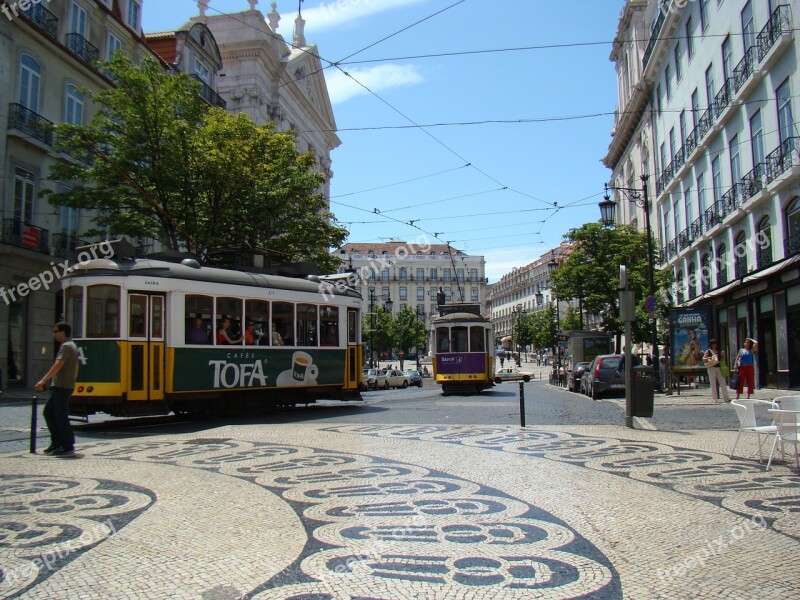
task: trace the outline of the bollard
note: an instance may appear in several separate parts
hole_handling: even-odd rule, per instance
[[[30,427],[30,447],[29,452],[35,454],[36,450],[37,421],[38,415],[38,398],[34,395],[32,398]]]
[[[525,409],[524,392],[523,383],[521,380],[519,383],[520,405],[520,426],[525,428]]]

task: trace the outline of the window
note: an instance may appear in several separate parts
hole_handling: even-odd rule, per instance
[[[479,292],[478,288],[473,287],[472,289],[471,287],[471,301],[475,302],[479,301]]]
[[[753,16],[752,5],[750,0],[748,0],[741,12],[741,21],[742,33],[743,51],[746,53],[750,47],[755,46],[756,38]]]
[[[381,270],[381,280],[384,281],[389,281],[389,270],[390,269],[386,268]]]
[[[423,287],[417,287],[417,293],[416,291],[418,301],[424,301],[425,298],[424,289]]]
[[[727,281],[727,250],[725,244],[721,244],[718,248],[717,255],[717,286],[724,285]]]
[[[122,41],[116,36],[112,33],[109,32],[107,37],[106,52],[106,56],[107,60],[112,60],[114,53],[118,50],[122,50],[123,46]]]
[[[671,233],[670,222],[671,224],[670,215],[670,211],[669,206],[665,204],[664,208],[663,217],[662,221],[664,225],[664,239],[667,241],[671,241]]]
[[[485,342],[484,327],[472,326],[470,328],[470,341],[469,352],[485,352]]]
[[[446,327],[440,327],[436,329],[436,346],[437,352],[441,353],[445,353],[450,352],[450,346],[449,329]]]
[[[23,54],[20,59],[20,68],[19,91],[18,99],[20,104],[26,108],[34,112],[38,111],[40,79],[40,65],[31,55]]]
[[[692,119],[693,129],[697,127],[697,120],[700,114],[699,93],[697,89],[695,88],[691,96],[692,115]]]
[[[269,303],[266,301],[249,299],[245,301],[245,318],[244,341],[245,345],[269,345],[269,337],[268,333],[270,329],[269,318]]]
[[[66,84],[66,90],[65,113],[65,123],[76,125],[83,125],[84,94],[73,84]]]
[[[129,294],[128,298],[129,302],[128,321],[129,321],[128,336],[132,338],[147,338],[147,296],[138,294]]]
[[[338,325],[339,321],[339,307],[323,306],[320,310],[321,346],[339,346],[340,342]]]
[[[70,8],[70,27],[69,32],[78,34],[84,38],[88,37],[87,36],[86,26],[87,22],[87,12],[78,3],[73,1]]]
[[[273,302],[272,307],[271,338],[270,345],[276,346],[281,345],[291,346],[295,345],[294,330],[294,305],[290,303],[280,302]]]
[[[677,236],[683,229],[681,219],[680,201],[676,198],[673,203],[673,213],[674,227]]]
[[[213,298],[209,296],[197,295],[187,295],[185,298],[185,342],[188,344],[197,344],[206,345],[211,343],[210,328],[213,321]]]
[[[705,72],[705,82],[707,98],[707,103],[708,107],[713,107],[715,95],[714,81],[713,74],[713,64],[709,65]]]
[[[15,168],[14,179],[14,218],[24,224],[32,224],[34,213],[34,174],[25,170],[19,168]]]
[[[672,96],[671,83],[671,67],[669,63],[667,63],[664,70],[665,88],[665,92],[667,101],[670,101]]]
[[[463,268],[459,268],[457,269],[456,270],[456,280],[459,281],[464,281],[464,270]]]
[[[66,288],[64,295],[65,303],[65,318],[72,326],[72,338],[83,338],[84,301],[83,287],[77,286],[71,286]]]
[[[208,84],[211,84],[210,77],[211,79],[211,72],[208,67],[199,60],[195,59],[195,74],[199,79]]]
[[[779,137],[781,144],[793,137],[793,123],[791,101],[791,92],[789,88],[789,82],[788,78],[780,85],[776,92],[778,115]]]
[[[675,148],[675,132],[674,128],[670,128],[668,136],[670,156],[671,158],[675,156],[676,149]]]
[[[78,228],[79,212],[77,208],[71,207],[64,205],[59,205],[59,227],[62,234],[69,236],[76,236]]]
[[[760,221],[757,228],[758,229],[757,248],[758,267],[763,268],[773,263],[771,228],[770,218],[767,216]]]
[[[712,170],[712,175],[713,197],[715,204],[720,201],[722,192],[721,164],[719,154],[713,158],[711,166]]]
[[[424,268],[417,268],[416,271],[416,277],[418,281],[424,281],[425,276],[424,273]]]
[[[663,94],[661,84],[656,85],[656,111],[658,115],[662,115],[662,104]]]
[[[699,0],[699,6],[700,22],[701,30],[704,34],[708,26],[708,0]]]
[[[726,81],[732,76],[732,64],[733,60],[732,55],[732,45],[730,35],[724,39],[721,47],[723,76],[724,81]]]
[[[705,180],[705,176],[702,171],[697,177],[696,181],[697,183],[698,205],[699,212],[701,216],[704,215],[707,208],[706,201]]]
[[[794,254],[797,254],[800,249],[800,199],[796,198],[791,202],[786,210],[786,220],[787,236],[786,240],[787,258],[791,249],[794,248]]]
[[[119,337],[119,309],[120,287],[112,285],[95,285],[87,287],[87,304],[88,308],[87,323],[87,337],[94,338],[100,338]]]
[[[235,343],[241,343],[243,336],[243,302],[241,298],[225,297],[217,297],[216,302],[215,320],[216,326],[216,334],[215,339],[217,345],[225,345],[230,344],[229,340]]]
[[[477,281],[478,279],[478,270],[476,269],[470,269],[469,272],[469,281]]]
[[[675,73],[676,77],[676,81],[680,81],[682,78],[681,52],[680,39],[678,40],[674,48]]]
[[[693,17],[689,16],[686,22],[685,27],[685,31],[687,51],[687,57],[689,61],[692,58],[694,53],[693,36],[693,27],[692,18]]]
[[[732,137],[729,144],[730,156],[731,180],[733,186],[739,183],[742,177],[740,159],[738,136],[738,134]]]
[[[451,327],[451,352],[469,352],[468,341],[468,328],[464,326]]]
[[[436,268],[431,268],[430,273],[430,277],[431,281],[435,281],[438,279],[437,270]]]
[[[680,112],[679,118],[679,122],[680,136],[681,146],[684,146],[686,141],[686,115],[685,110]]]
[[[402,285],[399,289],[399,300],[402,301],[406,301],[408,300],[407,287],[403,286]]]
[[[297,328],[297,346],[318,346],[317,325],[317,306],[310,304],[301,304],[297,304],[297,318],[296,322]]]
[[[734,274],[737,279],[745,276],[748,270],[748,264],[746,248],[746,235],[744,231],[742,231],[735,237],[734,254]]]
[[[126,22],[129,27],[134,30],[138,32],[139,20],[140,8],[138,3],[134,0],[128,0],[128,9]]]
[[[399,278],[402,282],[403,281],[407,280],[407,268],[405,267],[401,267],[399,271]]]
[[[666,149],[665,143],[663,141],[660,146],[660,164],[662,171],[666,168],[667,164]]]
[[[443,268],[442,270],[443,280],[446,281],[451,281],[451,269],[449,268]]]
[[[752,159],[754,168],[763,163],[765,158],[763,136],[762,119],[759,108],[753,115],[750,120],[750,129],[751,145]]]
[[[694,223],[695,217],[693,211],[694,207],[691,200],[692,194],[692,190],[691,186],[684,189],[684,208],[687,220],[687,228]]]

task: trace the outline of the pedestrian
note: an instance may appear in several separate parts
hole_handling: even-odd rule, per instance
[[[738,400],[743,390],[746,382],[748,390],[747,399],[750,399],[754,388],[754,375],[755,353],[758,346],[758,342],[750,338],[746,338],[742,347],[739,351],[736,359],[735,364],[739,377],[736,399]]]
[[[74,388],[79,366],[77,347],[71,339],[71,325],[63,321],[55,324],[53,332],[55,342],[60,345],[55,361],[47,372],[35,386],[37,392],[43,391],[47,382],[52,380],[48,399],[44,408],[44,417],[51,436],[51,444],[43,453],[58,456],[64,456],[73,455],[75,438],[69,419],[69,402]]]
[[[729,395],[727,389],[727,382],[721,370],[720,364],[724,359],[724,352],[720,351],[718,343],[716,339],[709,340],[709,347],[703,355],[703,363],[707,368],[713,401],[716,403],[720,402],[717,387],[718,382],[722,390],[723,398],[725,402],[730,402]]]

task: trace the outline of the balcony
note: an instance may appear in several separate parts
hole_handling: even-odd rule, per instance
[[[703,225],[704,221],[703,216],[696,218],[692,223],[689,228],[690,235],[693,240],[695,240],[702,236],[704,229]]]
[[[691,245],[694,240],[692,236],[690,228],[687,228],[680,232],[677,239],[678,241],[678,252],[682,251],[691,246]]]
[[[741,199],[741,183],[735,184],[725,193],[717,204],[719,204],[719,214],[723,219],[736,210],[741,206],[740,197]]]
[[[21,104],[15,103],[9,104],[9,129],[16,129],[25,133],[34,138],[52,147],[53,139],[53,130],[54,124],[37,113],[30,110]]]
[[[677,173],[684,164],[686,155],[683,146],[674,154],[673,159],[672,166],[673,174],[677,174]]]
[[[645,70],[650,59],[659,37],[659,35],[666,19],[666,10],[664,10],[664,6],[660,7],[658,16],[651,26],[651,35],[643,56],[643,71]]]
[[[771,244],[765,248],[758,248],[756,256],[758,269],[763,269],[769,266],[774,263],[772,249]]]
[[[24,223],[21,219],[13,218],[3,220],[3,242],[7,244],[45,254],[50,255],[49,240],[49,230]]]
[[[797,153],[798,143],[798,138],[792,137],[786,139],[771,153],[766,158],[766,179],[768,184],[772,182],[791,167],[798,165],[798,157]]]
[[[78,247],[87,245],[89,243],[76,237],[65,233],[57,233],[53,235],[52,254],[61,258],[71,258],[75,255],[75,251]]]
[[[720,203],[716,203],[710,207],[711,208],[706,209],[703,216],[704,222],[704,230],[707,231],[714,227],[722,222],[722,218],[719,213]]]
[[[227,103],[211,87],[196,74],[192,74],[191,77],[200,84],[200,96],[211,106],[215,106],[226,110]]]
[[[764,185],[763,179],[765,170],[765,163],[759,163],[741,179],[741,187],[742,201],[745,202],[757,194],[763,189]]]
[[[49,36],[54,39],[58,39],[58,18],[41,4],[33,4],[27,9],[22,11],[25,16]]]
[[[787,5],[779,5],[773,12],[769,20],[762,29],[757,36],[758,56],[759,61],[763,60],[775,43],[783,33],[789,33],[791,30],[790,7]]]
[[[714,103],[715,108],[714,113],[715,118],[719,118],[725,109],[729,106],[732,96],[733,78],[729,77],[725,81],[715,96]]]
[[[86,63],[92,65],[99,60],[99,50],[81,35],[77,33],[70,33],[65,36],[66,45],[68,49]]]
[[[758,45],[753,45],[748,48],[742,59],[734,69],[733,74],[733,81],[734,93],[738,92],[742,87],[748,78],[753,74],[756,61],[757,51]]]
[[[685,157],[688,158],[698,145],[698,134],[697,129],[693,129],[688,135],[685,142],[684,149]]]

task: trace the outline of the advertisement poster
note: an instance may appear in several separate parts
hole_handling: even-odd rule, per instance
[[[672,369],[676,371],[703,368],[702,356],[707,349],[711,328],[711,310],[707,308],[670,309],[670,333],[672,364]]]

